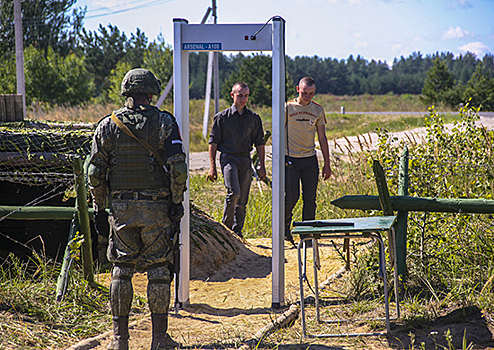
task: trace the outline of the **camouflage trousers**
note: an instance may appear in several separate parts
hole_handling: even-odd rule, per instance
[[[170,300],[170,287],[172,272],[170,268],[173,261],[173,254],[174,234],[171,221],[168,216],[170,200],[128,200],[114,199],[111,204],[109,221],[111,230],[108,249],[108,258],[114,265],[112,272],[112,281],[110,285],[110,298],[112,313],[114,317],[128,316],[131,307],[133,295],[132,279],[135,269],[147,271],[148,283],[147,291],[149,306],[152,313],[164,314],[168,312]]]
[[[173,263],[173,234],[172,223],[168,217],[170,200],[118,200],[114,199],[111,204],[109,221],[111,230],[108,249],[108,260],[113,263],[128,264],[133,264],[139,268],[146,269],[152,265],[163,263]]]

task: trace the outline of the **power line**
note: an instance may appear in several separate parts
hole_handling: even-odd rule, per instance
[[[163,3],[174,1],[175,0],[153,0],[143,4],[142,5],[142,1],[133,1],[126,4],[131,4],[136,2],[141,3],[141,4],[136,6],[124,9],[112,11],[105,13],[101,14],[97,14],[90,16],[85,17],[85,19],[90,19],[102,17],[120,13],[122,13],[134,10],[150,7]],[[99,11],[101,11],[105,8],[102,8],[93,10],[89,11],[88,9],[88,12]]]
[[[104,11],[108,11],[108,12],[96,14],[84,17],[84,19],[90,19],[107,16],[111,15],[154,6],[165,3],[171,2],[176,0],[151,0],[145,3],[141,0],[135,0],[122,4],[116,5],[109,7],[101,7],[93,9],[88,9],[85,13],[92,13]],[[25,22],[29,25],[23,24],[23,26],[46,25],[50,25],[51,24],[42,21],[47,19],[39,16],[22,16],[23,22]],[[122,7],[132,5],[134,4],[139,4],[134,6],[127,8],[122,9]],[[11,25],[13,26],[13,22]]]
[[[88,10],[86,11],[88,12],[92,12],[111,11],[115,10],[124,6],[126,6],[137,3],[142,3],[142,0],[135,0],[122,4],[121,4],[110,6],[100,7]]]
[[[103,7],[90,10],[87,10],[87,13],[99,12],[103,11],[107,11],[109,12],[97,14],[90,16],[85,16],[84,19],[90,19],[113,15],[114,14],[122,13],[154,6],[164,3],[170,2],[176,0],[152,0],[142,4],[142,0],[134,0],[121,5],[117,5],[110,7]],[[43,18],[39,16],[31,16],[29,17],[23,17],[23,27],[49,26],[53,24],[46,22],[47,18]],[[112,9],[130,5],[138,3],[139,5],[123,9],[117,10],[112,10]],[[14,25],[15,24],[11,23],[10,25],[13,29]]]

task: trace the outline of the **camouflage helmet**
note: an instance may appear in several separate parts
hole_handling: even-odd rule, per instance
[[[161,82],[156,77],[153,73],[146,69],[140,68],[136,68],[128,71],[122,81],[121,88],[121,95],[126,96],[133,94],[147,94],[158,95],[161,90]]]

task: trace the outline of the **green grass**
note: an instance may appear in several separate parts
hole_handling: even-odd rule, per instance
[[[323,106],[326,112],[333,112],[340,113],[341,107],[345,107],[345,112],[417,112],[427,112],[427,106],[422,103],[418,95],[413,95],[407,94],[397,95],[391,93],[383,95],[376,95],[338,96],[329,94],[325,95],[315,95],[314,100]],[[443,106],[439,106],[440,110],[450,111]]]
[[[80,339],[91,337],[105,332],[111,318],[109,307],[109,292],[105,287],[90,287],[82,275],[82,268],[76,263],[73,269],[67,294],[61,302],[55,301],[57,279],[60,271],[60,265],[48,260],[34,252],[29,261],[21,261],[12,254],[0,264],[0,321],[0,348],[59,348],[63,345],[75,343]],[[141,298],[136,296],[133,305],[132,311],[133,315],[147,312],[147,307]]]

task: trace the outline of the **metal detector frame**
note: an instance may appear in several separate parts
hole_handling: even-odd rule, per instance
[[[284,305],[284,186],[284,139],[285,67],[285,20],[278,16],[274,16],[271,24],[189,24],[186,19],[177,18],[173,20],[174,28],[174,49],[173,53],[174,89],[174,113],[181,129],[188,165],[189,163],[189,70],[188,51],[272,51],[272,145],[272,161],[273,165],[272,196],[272,307],[279,308]],[[180,305],[188,305],[190,301],[189,293],[190,265],[190,217],[189,190],[184,195],[184,204],[185,214],[181,223],[180,246],[181,252],[178,299]],[[187,188],[191,187],[187,181]]]

